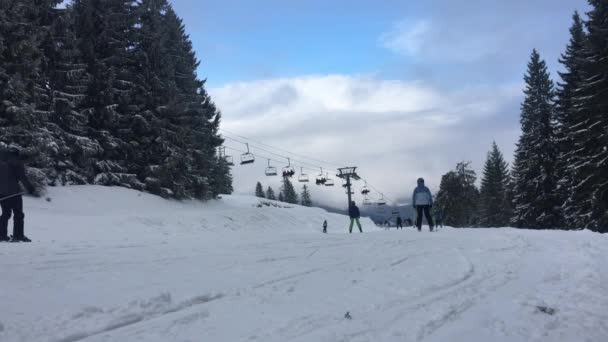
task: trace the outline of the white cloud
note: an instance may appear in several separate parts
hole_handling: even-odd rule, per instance
[[[451,91],[444,91],[422,83],[379,79],[369,76],[326,75],[273,79],[229,84],[222,87],[209,89],[210,94],[223,113],[223,128],[286,150],[320,159],[359,166],[361,174],[386,193],[389,198],[403,197],[411,191],[417,177],[425,176],[432,187],[438,187],[441,174],[452,168],[458,160],[465,159],[478,161],[484,158],[492,140],[514,142],[517,120],[512,120],[510,130],[493,124],[520,97],[519,85],[503,88],[482,86]],[[262,174],[267,160],[261,160],[253,166],[235,166],[234,171],[236,192],[251,192],[257,180],[267,181]],[[346,202],[342,187],[321,190],[313,185],[313,199],[333,204]],[[238,143],[228,140],[226,145],[243,149]],[[505,155],[510,154],[511,146],[505,146]],[[278,179],[269,183],[278,186]],[[253,149],[253,153],[268,154]]]
[[[431,28],[430,22],[426,20],[411,21],[409,20],[403,20],[394,24],[391,30],[381,35],[380,40],[381,45],[386,48],[395,52],[406,55],[419,55],[424,44],[424,40],[428,38],[427,36]]]

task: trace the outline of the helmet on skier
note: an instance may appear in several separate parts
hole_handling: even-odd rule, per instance
[[[418,177],[417,184],[420,185],[424,185],[424,180],[421,176],[419,179]]]

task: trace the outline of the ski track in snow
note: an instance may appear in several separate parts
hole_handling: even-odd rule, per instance
[[[504,229],[484,230],[447,228],[434,233],[377,229],[364,225],[367,234],[347,234],[347,219],[315,209],[301,208],[284,209],[255,207],[255,198],[226,197],[223,203],[209,203],[203,209],[194,203],[167,202],[148,195],[136,196],[130,191],[91,187],[57,189],[52,204],[27,199],[29,231],[36,241],[26,245],[0,244],[0,267],[11,275],[3,276],[0,291],[0,342],[202,341],[342,341],[347,342],[380,341],[608,341],[608,237],[590,232],[559,232]],[[96,203],[84,202],[78,211],[78,192],[86,190]],[[327,215],[331,234],[322,234],[319,227]],[[135,207],[122,212],[115,206],[126,202]],[[553,314],[540,311],[539,307],[552,308]],[[97,217],[90,207],[107,215]],[[47,229],[48,223],[63,230]],[[344,318],[348,311],[353,319]],[[138,205],[134,198],[145,202]]]

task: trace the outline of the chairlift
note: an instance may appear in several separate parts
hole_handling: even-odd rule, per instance
[[[324,185],[330,187],[330,186],[333,187],[334,185],[334,180],[331,178],[329,178],[329,174],[327,172],[326,176],[326,180]]]
[[[225,161],[228,166],[234,166],[234,164],[233,157],[228,155],[229,156],[224,156]]]
[[[268,165],[265,171],[265,175],[268,176],[277,176],[277,171],[276,167],[271,166],[270,163],[270,159],[268,159]]]
[[[295,172],[290,162],[290,158],[287,158],[288,162],[288,165],[283,168],[282,173],[282,174],[284,178],[290,178],[294,176],[295,174]]]
[[[384,197],[382,193],[380,194],[380,198],[377,202],[378,207],[379,206],[383,206],[386,205],[386,200],[385,202]]]
[[[327,180],[324,176],[323,169],[321,168],[320,167],[321,173],[317,176],[316,181],[316,185],[322,186],[326,184]]]
[[[370,192],[370,191],[367,185],[367,182],[365,182],[365,184],[361,191],[361,194],[365,196],[367,196]]]
[[[226,155],[226,147],[224,146],[218,148],[218,152],[219,158],[224,160],[225,163],[229,166],[234,166],[233,156]]]
[[[300,175],[298,179],[298,181],[304,183],[308,183],[309,181],[309,176],[307,174],[303,173],[303,167],[301,167],[301,170]]]
[[[247,152],[242,154],[241,157],[241,165],[251,164],[254,163],[255,159],[255,157],[251,152],[250,154],[248,143],[245,143],[247,148]]]
[[[364,198],[363,201],[363,205],[364,205],[368,206],[372,204],[371,200],[368,198]]]

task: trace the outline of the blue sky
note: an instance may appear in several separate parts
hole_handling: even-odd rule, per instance
[[[401,202],[408,197],[417,177],[424,175],[432,189],[437,189],[441,176],[461,160],[470,160],[479,173],[490,145],[495,139],[510,162],[519,133],[519,105],[522,100],[522,79],[532,49],[536,48],[547,61],[555,80],[559,56],[568,40],[573,10],[587,11],[586,0],[516,0],[342,1],[263,1],[213,1],[173,0],[172,4],[183,19],[200,61],[199,77],[207,79],[208,90],[223,114],[223,127],[230,130],[288,150],[326,160],[346,161],[359,166],[363,175],[391,198]],[[234,172],[237,192],[250,192],[263,170],[263,163],[250,169],[235,167]],[[334,193],[312,193],[328,202],[344,198],[340,188]],[[278,185],[278,181],[266,181],[271,185]]]

